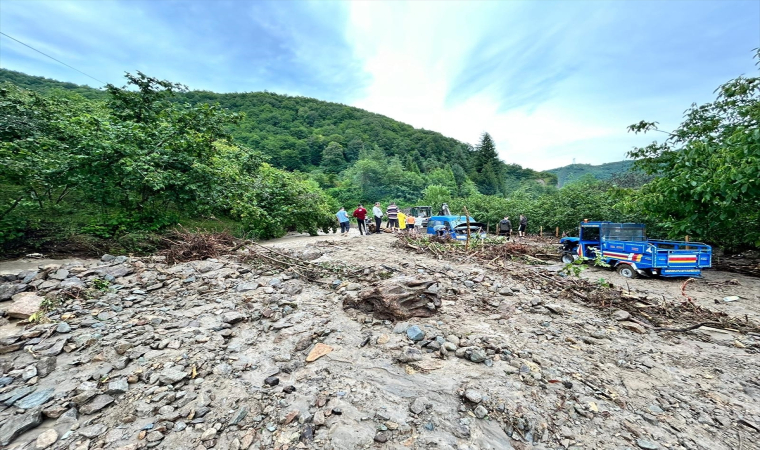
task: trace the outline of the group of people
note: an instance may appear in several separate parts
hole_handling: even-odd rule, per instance
[[[387,215],[388,220],[385,228],[394,231],[407,231],[414,232],[415,226],[417,220],[414,216],[404,214],[393,201],[384,213],[379,202],[376,202],[372,209],[372,216],[374,220],[374,233],[381,233],[383,216]],[[367,228],[367,218],[368,212],[361,203],[357,207],[350,216],[356,219],[360,235],[370,234]],[[347,235],[350,229],[350,219],[347,212],[343,206],[335,215],[340,223],[341,235]]]
[[[505,216],[499,223],[497,235],[504,235],[508,241],[511,237],[512,231],[512,224],[510,220],[509,221],[509,216]],[[519,218],[518,231],[518,237],[524,237],[526,232],[528,221],[525,215],[521,214]]]

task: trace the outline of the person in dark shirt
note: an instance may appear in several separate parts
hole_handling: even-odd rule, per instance
[[[511,221],[510,221],[508,216],[505,216],[499,223],[499,227],[497,235],[499,235],[504,234],[507,240],[509,240],[511,236],[512,226]]]
[[[518,232],[520,237],[525,237],[528,221],[526,216],[521,214],[520,217]]]

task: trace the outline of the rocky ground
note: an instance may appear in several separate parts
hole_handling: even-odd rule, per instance
[[[341,262],[361,271],[359,278],[307,281],[293,273],[246,263],[239,256],[169,265],[159,258],[105,257],[101,260],[15,267],[0,278],[0,449],[207,449],[639,449],[760,449],[760,335],[702,328],[684,333],[656,332],[650,329],[621,326],[622,310],[591,308],[548,289],[529,288],[512,278],[477,265],[440,260],[392,247],[392,235],[286,239],[273,247],[312,261]],[[689,282],[683,292],[701,305],[757,320],[760,316],[760,279],[708,270],[705,279]],[[351,308],[377,286],[412,279],[434,282],[424,286],[430,317],[391,322]],[[591,267],[581,275],[671,300],[682,298],[682,280],[624,280],[611,271]]]

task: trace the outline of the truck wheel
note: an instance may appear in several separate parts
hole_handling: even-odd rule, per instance
[[[622,276],[626,278],[634,279],[638,277],[638,273],[631,265],[627,264],[619,264],[616,269],[618,273]]]
[[[561,261],[565,264],[570,264],[574,262],[574,258],[572,254],[566,253],[564,253],[561,258]]]

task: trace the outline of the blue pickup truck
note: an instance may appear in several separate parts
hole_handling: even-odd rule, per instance
[[[427,223],[427,234],[442,236],[448,235],[457,240],[467,240],[468,219],[466,216],[440,215],[430,217]],[[486,238],[486,225],[475,221],[474,217],[469,217],[470,238]]]
[[[633,223],[585,222],[580,223],[579,237],[566,237],[561,239],[562,249],[562,262],[570,263],[578,259],[595,260],[599,251],[603,261],[616,269],[619,274],[627,278],[635,278],[639,275],[658,275],[664,277],[701,277],[701,269],[711,267],[711,246],[702,243],[681,241],[647,240],[645,225]]]

